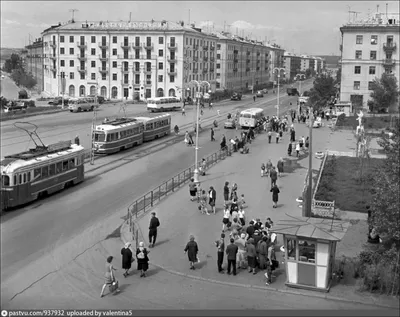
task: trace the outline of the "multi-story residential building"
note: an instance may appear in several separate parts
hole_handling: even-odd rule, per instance
[[[163,21],[159,22],[76,22],[70,21],[66,24],[51,27],[43,32],[44,70],[44,91],[51,95],[58,95],[62,94],[61,79],[62,75],[66,77],[65,93],[71,96],[82,96],[98,94],[111,99],[144,99],[152,97],[165,95],[183,97],[194,93],[195,85],[189,84],[192,80],[207,81],[211,84],[211,89],[215,89],[216,66],[215,55],[217,38],[209,34],[202,33],[200,29],[180,23]]]
[[[36,90],[40,92],[43,90],[43,79],[44,81],[43,72],[43,43],[41,38],[38,38],[31,44],[25,47],[25,51],[23,55],[25,62],[25,70],[33,76],[37,82]]]
[[[310,63],[311,57],[307,55],[301,55],[301,66],[300,71],[303,73],[305,73],[307,69],[311,68],[310,67]]]
[[[380,78],[383,73],[394,75],[399,80],[400,75],[399,52],[398,44],[400,31],[398,14],[384,14],[378,13],[366,20],[349,22],[340,28],[342,34],[341,57],[341,76],[340,101],[351,101],[353,105],[354,109],[367,108],[367,102],[370,97],[372,81],[376,78]]]
[[[283,68],[284,66],[284,53],[285,53],[284,49],[279,46],[280,45],[272,44],[267,44],[265,45],[271,48],[271,69],[270,74],[271,80],[275,83],[278,79],[278,75],[277,71],[274,71],[275,68]]]
[[[271,53],[272,49],[261,42],[254,41],[233,35],[227,32],[215,33],[218,38],[217,45],[217,66],[216,88],[219,89],[239,90],[262,86],[267,87],[271,80],[271,67],[272,61]]]
[[[293,80],[296,75],[301,72],[301,57],[291,53],[285,51],[284,56],[284,61],[285,75],[285,79],[289,80]]]

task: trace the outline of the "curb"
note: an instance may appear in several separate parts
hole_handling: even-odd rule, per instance
[[[234,283],[221,281],[209,278],[205,278],[192,275],[185,273],[180,272],[169,269],[161,265],[148,261],[151,265],[164,271],[177,276],[188,278],[195,280],[217,284],[226,286],[239,287],[250,289],[255,289],[264,291],[277,292],[285,294],[297,295],[307,297],[315,297],[323,299],[344,302],[358,304],[365,304],[365,301],[348,299],[335,296],[331,296],[326,294],[317,293],[311,294],[305,294],[297,291],[280,289],[272,287],[264,287],[256,285]],[[125,239],[125,235],[131,235],[128,226],[127,221],[124,221],[120,229],[121,233],[121,239],[123,244],[127,243],[132,241]],[[397,309],[399,308],[395,306],[382,304],[374,302],[375,306],[383,308]],[[142,231],[137,222],[134,220],[135,224],[139,231],[141,237],[143,237]]]
[[[62,112],[67,110],[65,109],[60,109],[58,110],[54,110],[39,112],[27,114],[21,116],[13,117],[6,117],[6,118],[2,116],[2,117],[0,120],[0,122],[7,121],[22,119],[29,117],[31,117],[39,115],[44,115],[56,113]]]

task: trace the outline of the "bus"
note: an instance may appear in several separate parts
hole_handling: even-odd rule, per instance
[[[181,110],[182,108],[182,102],[179,98],[175,97],[159,97],[155,98],[147,99],[147,110],[150,112],[159,112],[168,111]]]
[[[72,112],[90,111],[94,111],[94,109],[99,107],[99,103],[94,100],[97,98],[93,97],[85,97],[81,98],[77,98],[69,99],[68,106],[69,111]]]
[[[263,109],[259,108],[251,108],[249,109],[243,110],[240,114],[239,121],[239,125],[243,128],[254,128],[261,122],[264,115]]]
[[[136,119],[134,118],[117,118],[112,121],[105,119],[102,124],[95,126],[94,132],[94,152],[98,154],[108,154],[115,153],[128,148],[142,144],[143,140],[144,124]]]
[[[171,131],[171,114],[164,114],[152,118],[146,117],[136,117],[137,121],[143,122],[144,126],[143,141],[145,142],[160,138],[164,136],[169,135]]]
[[[1,162],[1,206],[3,210],[20,206],[79,183],[84,180],[84,149],[81,145],[71,144],[71,141],[62,141],[57,143],[46,146],[40,146],[21,153],[6,156]]]

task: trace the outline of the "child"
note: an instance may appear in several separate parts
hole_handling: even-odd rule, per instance
[[[276,136],[276,144],[278,144],[280,136],[280,135],[277,131]]]
[[[244,194],[242,194],[241,197],[240,205],[241,209],[244,209],[246,206],[245,197],[244,199]]]
[[[262,163],[261,168],[261,177],[263,177],[265,173],[265,165],[266,164]]]
[[[222,222],[223,222],[222,231],[223,233],[226,230],[228,225],[230,221],[230,211],[228,206],[226,209],[225,207],[223,219]]]

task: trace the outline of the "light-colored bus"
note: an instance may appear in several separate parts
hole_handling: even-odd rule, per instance
[[[182,106],[182,102],[179,98],[175,97],[157,97],[155,98],[147,99],[147,110],[150,112],[159,112],[168,111],[181,110]]]
[[[135,118],[118,118],[111,121],[105,120],[102,125],[97,125],[94,130],[94,145],[95,153],[102,154],[108,154],[115,153],[120,151],[143,143],[144,124]]]
[[[264,114],[263,109],[259,108],[252,108],[244,110],[240,113],[239,121],[239,125],[243,128],[255,128],[261,121],[264,116]]]
[[[84,97],[82,98],[76,98],[70,99],[68,103],[69,107],[68,108],[70,112],[93,111],[96,108],[100,107],[98,101],[97,103],[94,97]]]
[[[164,136],[169,135],[171,131],[171,114],[163,114],[152,118],[146,117],[139,117],[135,118],[140,122],[143,122],[144,126],[143,140],[145,142],[160,138]]]

